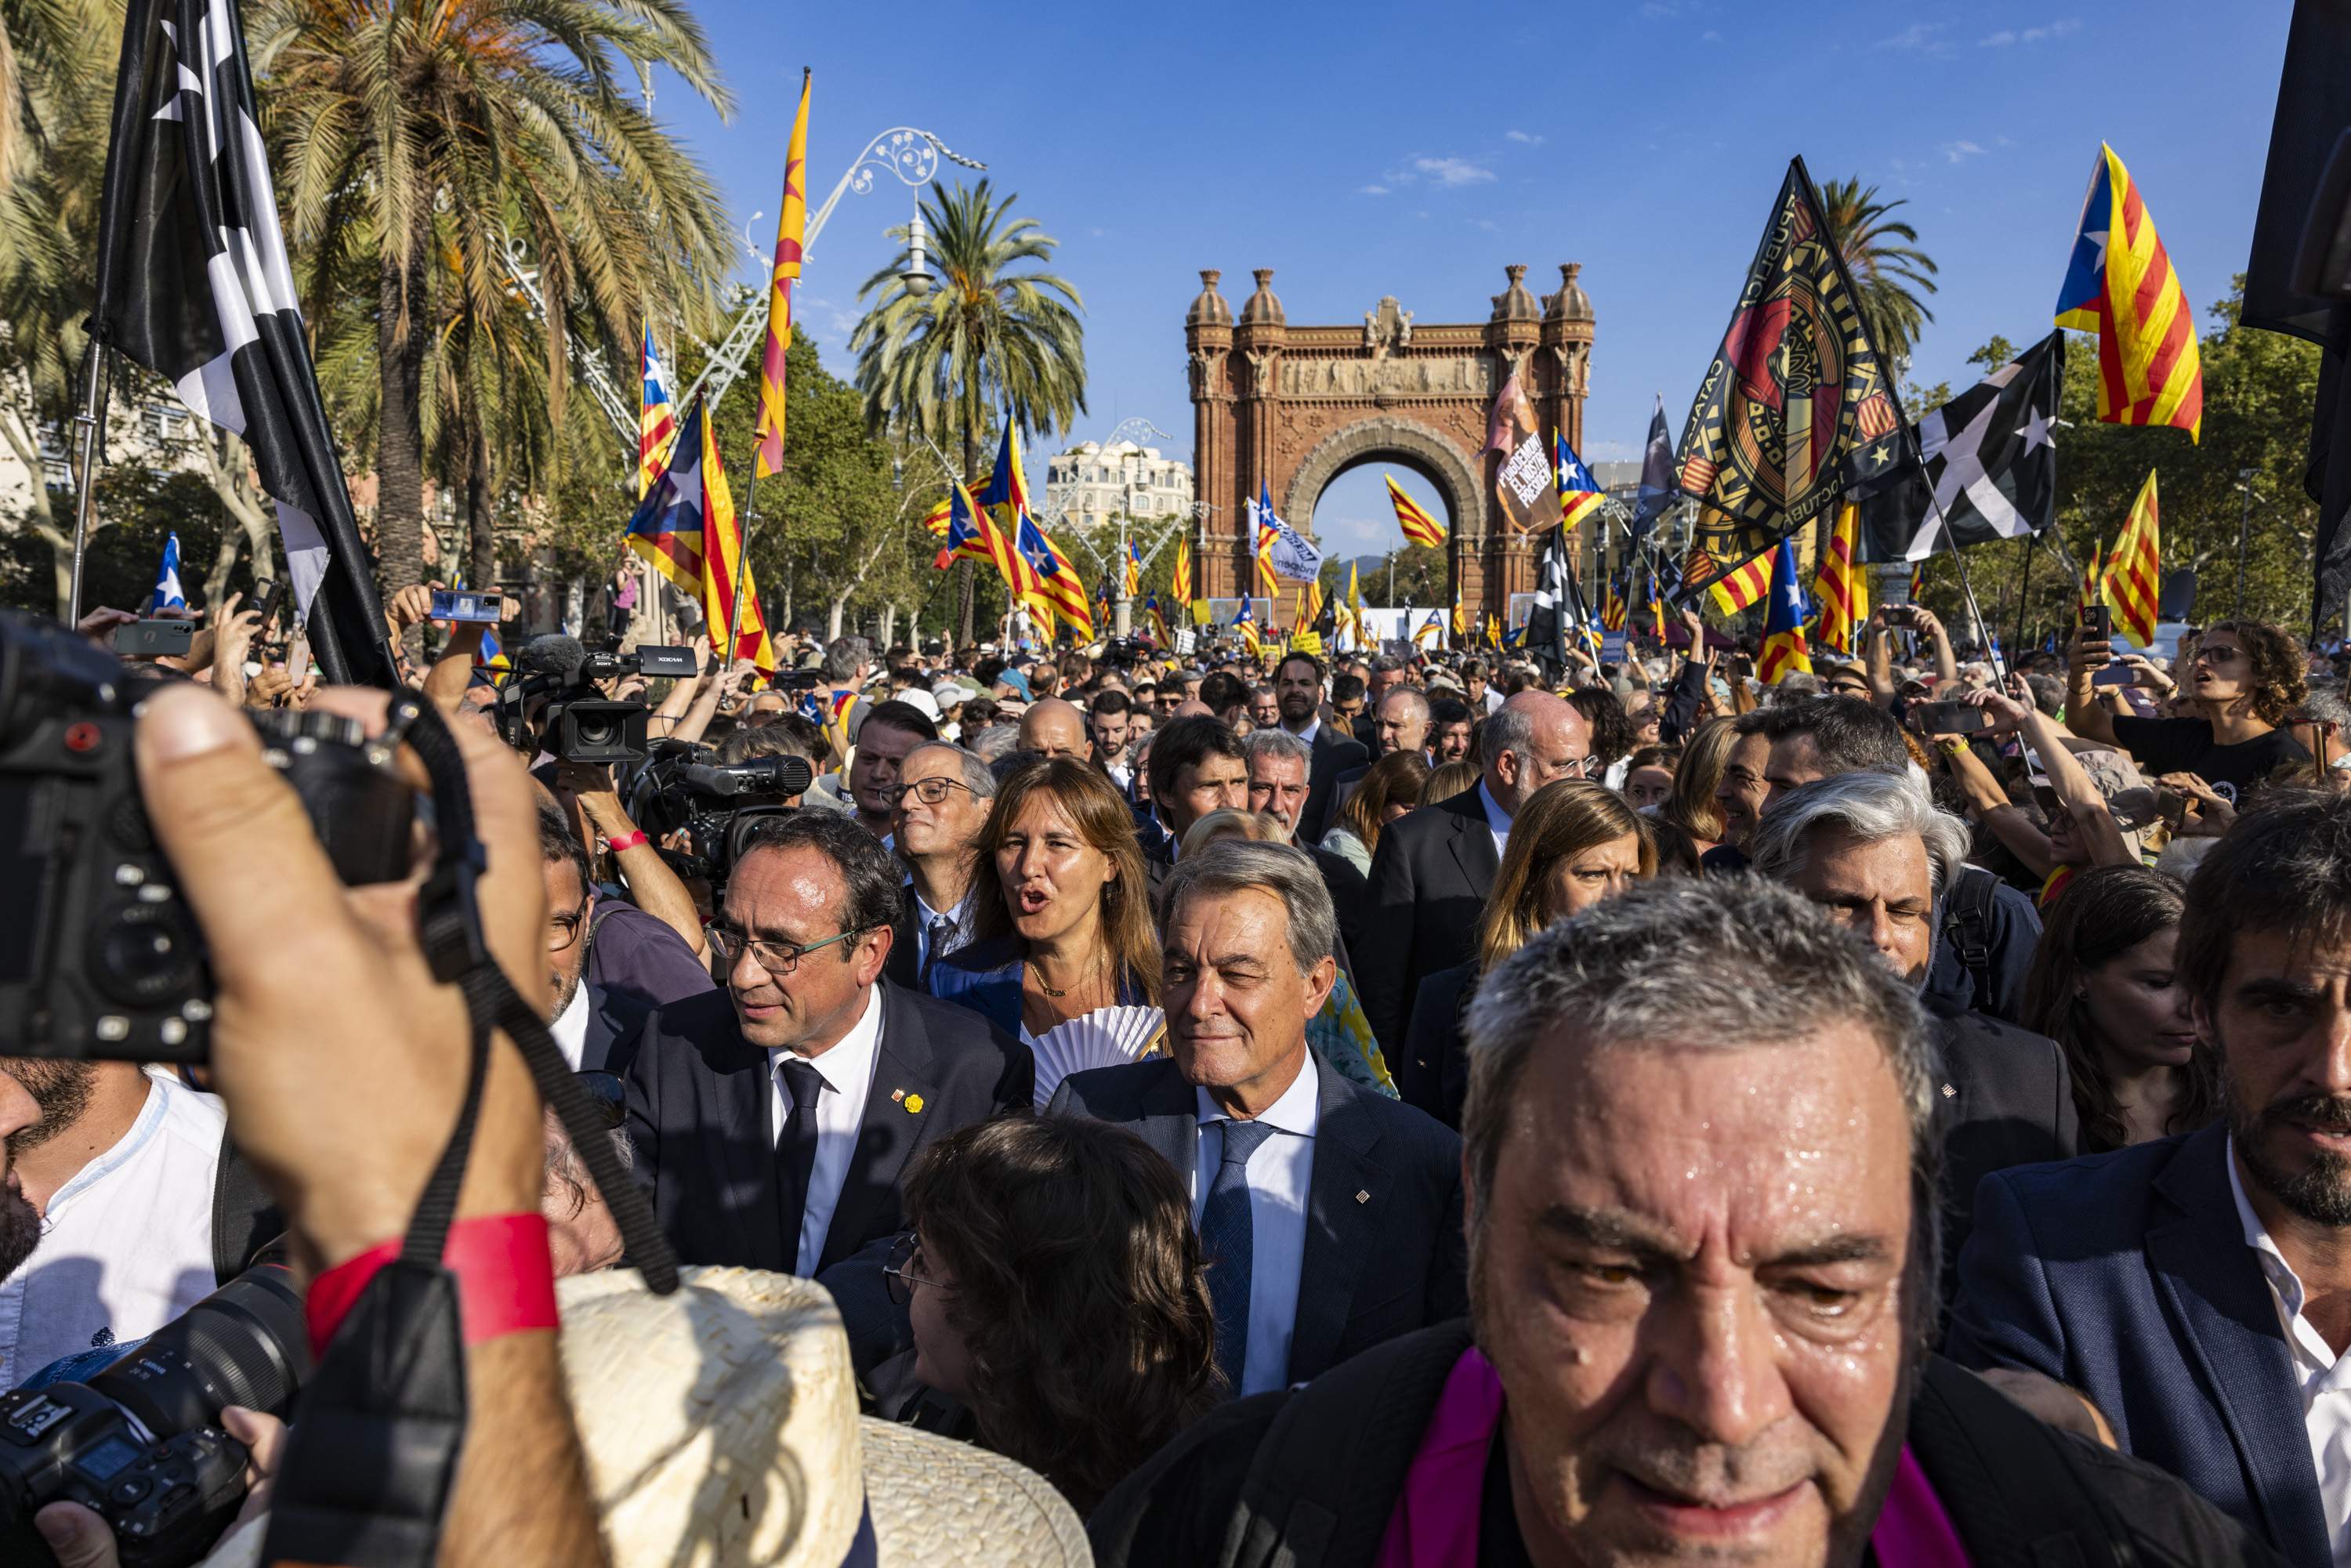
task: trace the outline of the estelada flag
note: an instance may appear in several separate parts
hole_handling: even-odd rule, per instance
[[[1507,519],[1518,533],[1548,528],[1561,521],[1561,503],[1550,455],[1544,449],[1531,404],[1515,370],[1498,394],[1490,414],[1489,436],[1483,450],[1500,454],[1494,478],[1495,494]]]
[[[2122,536],[2108,558],[2099,581],[2103,597],[2114,612],[2116,626],[2137,648],[2151,645],[2158,617],[2158,606],[2160,583],[2160,539],[2156,472],[2152,469],[2134,504]]]
[[[1759,656],[1758,678],[1765,686],[1776,684],[1784,674],[1813,672],[1804,628],[1809,611],[1798,578],[1796,551],[1792,543],[1784,542],[1773,551],[1770,598]]]
[[[657,474],[668,460],[670,447],[676,432],[666,373],[657,352],[650,322],[645,328],[641,354],[641,392],[639,478],[640,500],[648,493]]]
[[[1881,357],[1868,337],[1852,281],[1827,226],[1817,192],[1801,158],[1792,160],[1719,347],[1702,381],[1682,435],[1677,470],[1678,488],[1699,503],[1683,578],[1685,593],[1697,591],[1829,509],[1847,489],[1869,487],[1889,476],[1908,454],[1912,441]]]
[[[734,646],[718,650],[725,661],[750,658],[764,674],[774,674],[774,651],[758,602],[756,580],[747,564],[741,561],[742,536],[704,403],[697,398],[681,423],[669,459],[627,526],[625,542],[681,590],[701,602],[714,644],[725,642],[726,627],[736,628]],[[739,618],[735,610],[738,569],[743,594]]]
[[[2137,187],[2118,156],[2102,142],[2053,319],[2057,326],[2090,331],[2098,337],[2099,421],[2105,423],[2179,426],[2199,438],[2202,398],[2200,359],[2192,311]]]
[[[1554,449],[1556,485],[1562,520],[1572,528],[1582,521],[1586,515],[1595,510],[1605,497],[1593,474],[1566,440],[1563,432],[1554,432]]]

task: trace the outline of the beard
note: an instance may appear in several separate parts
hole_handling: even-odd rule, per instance
[[[34,1253],[42,1230],[41,1215],[12,1183],[0,1189],[0,1281],[5,1281]]]
[[[559,1019],[570,1006],[584,979],[584,966],[581,971],[560,978],[557,986],[549,1020]]]
[[[2336,1134],[2351,1134],[2351,1098],[2314,1092],[2288,1095],[2257,1110],[2243,1104],[2224,1080],[2223,1106],[2231,1134],[2246,1170],[2255,1182],[2297,1216],[2312,1223],[2334,1228],[2351,1228],[2351,1161],[2324,1150],[2308,1155],[2297,1168],[2272,1156],[2268,1139],[2273,1133],[2299,1126]]]
[[[34,1100],[41,1113],[38,1122],[10,1135],[7,1145],[14,1154],[37,1148],[74,1124],[85,1113],[92,1097],[96,1069],[93,1062],[35,1058],[0,1058],[0,1069],[16,1079]]]

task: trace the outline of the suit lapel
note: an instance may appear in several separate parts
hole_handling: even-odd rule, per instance
[[[1155,1060],[1148,1082],[1142,1086],[1133,1130],[1170,1162],[1188,1191],[1196,1182],[1198,1134],[1196,1095],[1170,1058]]]
[[[1454,806],[1452,817],[1452,852],[1469,886],[1481,896],[1491,889],[1499,873],[1499,857],[1485,814],[1482,798],[1475,786],[1456,800],[1466,804]]]
[[[766,1052],[741,1040],[737,1033],[713,1074],[716,1110],[706,1135],[716,1145],[711,1157],[726,1174],[727,1211],[742,1230],[746,1244],[744,1254],[769,1271],[791,1272],[796,1260],[797,1238],[785,1239],[775,1160],[776,1138]]]
[[[873,1224],[895,1200],[904,1170],[925,1129],[923,1113],[906,1108],[918,1095],[927,1106],[941,1107],[930,1041],[914,1009],[904,1005],[892,987],[882,987],[883,1019],[873,1078],[866,1092],[858,1137],[820,1257],[820,1271],[855,1250]]]
[[[2145,1246],[2159,1294],[2175,1319],[2188,1359],[2199,1366],[2218,1406],[2271,1535],[2290,1560],[2325,1561],[2330,1539],[2310,1456],[2291,1353],[2280,1331],[2276,1304],[2244,1237],[2229,1178],[2226,1129],[2214,1127],[2187,1141],[2158,1179],[2156,1187],[2182,1210],[2176,1222],[2149,1229]]]
[[[1296,1380],[1303,1368],[1320,1370],[1329,1365],[1343,1335],[1364,1262],[1375,1246],[1390,1190],[1390,1175],[1370,1156],[1379,1135],[1355,1104],[1361,1093],[1310,1052],[1309,1061],[1318,1076],[1318,1116],[1309,1188],[1307,1224],[1288,1376]]]

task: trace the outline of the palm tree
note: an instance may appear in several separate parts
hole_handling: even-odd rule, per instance
[[[378,544],[388,589],[420,580],[428,420],[455,419],[457,463],[470,487],[487,472],[487,445],[506,423],[496,403],[533,393],[549,424],[561,426],[568,382],[567,331],[607,346],[634,341],[647,300],[663,299],[692,319],[705,319],[732,243],[710,179],[632,95],[637,69],[665,64],[725,117],[732,111],[703,33],[682,0],[264,0],[252,25],[256,69],[270,79],[262,97],[312,329],[337,317],[339,280],[371,274],[373,300],[371,320]],[[519,331],[533,334],[540,371],[532,389],[517,389],[509,376],[437,361],[476,347],[510,370]],[[549,314],[535,327],[514,308],[508,243],[537,273]]]
[[[868,427],[878,434],[893,424],[939,444],[960,440],[965,479],[977,476],[980,440],[993,410],[1001,406],[1019,429],[1032,435],[1066,428],[1086,408],[1081,296],[1071,284],[1051,272],[1013,269],[1019,263],[1049,262],[1059,242],[1040,231],[1034,219],[1011,215],[1017,194],[995,200],[988,180],[974,187],[933,185],[918,208],[930,234],[937,282],[919,292],[906,285],[912,253],[907,247],[861,287],[860,298],[880,296],[851,336]],[[971,583],[967,569],[961,588],[961,640],[971,637]],[[909,230],[892,231],[904,246]]]
[[[1821,191],[1826,222],[1858,289],[1860,308],[1875,345],[1889,361],[1907,361],[1925,324],[1933,320],[1918,292],[1936,293],[1937,264],[1917,246],[1917,233],[1908,223],[1892,220],[1890,214],[1907,201],[1878,202],[1876,187],[1861,188],[1857,178],[1831,182]]]

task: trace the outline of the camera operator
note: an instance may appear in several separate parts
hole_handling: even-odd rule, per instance
[[[209,943],[215,983],[212,1068],[244,1149],[286,1209],[298,1269],[311,1276],[402,1235],[459,1113],[472,1032],[458,988],[434,982],[416,935],[417,881],[349,889],[339,881],[293,789],[264,762],[259,737],[235,710],[207,692],[172,686],[146,700],[136,737],[141,784],[154,832]],[[442,1531],[440,1561],[453,1568],[519,1563],[601,1563],[606,1561],[551,1329],[484,1338],[465,1350],[469,1423]],[[476,889],[486,940],[501,967],[526,996],[547,984],[545,903],[534,796],[517,760],[478,728],[453,729],[470,778],[476,829],[488,854]],[[546,1164],[539,1103],[517,1051],[493,1044],[457,1218],[538,1214]],[[326,691],[314,705],[381,729],[388,703],[382,693]],[[256,909],[280,915],[277,941],[247,940]]]
[[[615,873],[626,888],[627,904],[666,928],[706,971],[708,956],[701,918],[691,893],[631,816],[619,797],[611,765],[558,763],[549,787],[573,832],[592,858],[600,852],[611,856]],[[664,1002],[679,998],[671,994],[653,1000]]]

